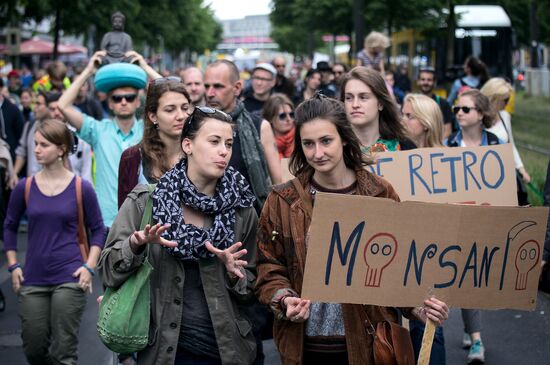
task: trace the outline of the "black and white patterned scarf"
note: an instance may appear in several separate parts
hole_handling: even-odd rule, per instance
[[[195,260],[199,258],[214,257],[205,247],[205,242],[209,242],[215,247],[223,250],[234,244],[235,237],[234,228],[236,219],[235,208],[252,207],[255,200],[254,194],[246,180],[240,173],[231,167],[227,168],[217,184],[214,196],[210,197],[198,191],[187,175],[187,161],[184,157],[178,164],[161,177],[153,193],[153,221],[163,224],[170,224],[170,228],[162,234],[165,239],[178,242],[178,246],[173,248],[167,248],[170,253],[180,260]],[[185,224],[184,217],[183,204],[201,212],[206,215],[214,215],[214,221],[212,227],[206,230],[190,224]]]

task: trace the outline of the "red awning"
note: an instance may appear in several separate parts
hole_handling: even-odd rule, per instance
[[[20,52],[21,55],[46,54],[53,54],[53,42],[45,40],[36,39],[32,39],[21,43]],[[88,52],[86,48],[81,46],[64,44],[60,43],[58,46],[58,50],[59,54],[65,54],[84,53]]]

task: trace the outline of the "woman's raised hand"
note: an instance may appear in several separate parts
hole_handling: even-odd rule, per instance
[[[229,275],[235,277],[240,278],[244,278],[245,275],[241,269],[249,263],[244,260],[240,260],[241,257],[247,254],[247,249],[238,250],[242,245],[241,241],[236,243],[224,250],[221,250],[213,246],[210,242],[206,242],[205,246],[208,251],[215,254],[224,264]]]
[[[147,224],[144,230],[139,231],[135,231],[130,238],[130,244],[138,247],[144,245],[148,243],[155,244],[159,244],[166,247],[177,247],[177,242],[167,240],[160,235],[167,230],[171,226],[168,224],[162,225],[158,223],[152,226],[148,225]]]

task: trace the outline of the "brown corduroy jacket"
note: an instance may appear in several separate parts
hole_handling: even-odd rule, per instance
[[[288,294],[300,296],[305,267],[306,249],[306,236],[311,220],[311,213],[307,207],[311,205],[311,201],[304,203],[292,181],[274,187],[267,199],[262,211],[259,223],[258,240],[258,249],[256,294],[261,302],[269,306],[275,315],[274,330],[274,339],[284,365],[302,365],[305,328],[305,323],[293,323],[287,319],[280,305],[280,297]],[[376,323],[385,320],[394,322],[398,321],[398,311],[394,308],[366,305],[342,304],[347,351],[350,365],[374,365],[373,348],[373,337],[366,332],[369,319],[376,328]],[[356,194],[391,199],[399,201],[398,195],[387,181],[362,169],[356,171],[357,183]],[[306,193],[305,198],[310,200],[309,185],[311,174],[301,174],[296,178]],[[410,308],[403,309],[403,315],[410,316]]]

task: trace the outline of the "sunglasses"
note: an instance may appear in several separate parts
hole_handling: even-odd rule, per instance
[[[188,118],[185,123],[182,131],[182,135],[187,135],[189,131],[193,125],[195,121],[197,112],[200,112],[207,115],[212,115],[217,113],[221,114],[224,119],[229,122],[233,120],[230,115],[220,110],[204,106],[195,106],[193,112]]]
[[[275,64],[274,67],[279,68],[285,68],[285,64]]]
[[[182,80],[180,77],[174,76],[166,76],[168,77],[163,77],[152,80],[152,84],[154,85],[158,85],[167,83],[172,82],[182,82]]]
[[[474,107],[460,106],[454,106],[452,109],[453,113],[456,114],[461,110],[466,114],[467,114],[472,110],[478,110],[478,109]]]
[[[278,117],[280,121],[283,121],[287,119],[287,117],[291,119],[294,119],[294,112],[289,112],[291,113],[282,113],[278,114]]]
[[[134,102],[137,97],[137,94],[124,94],[116,95],[116,94],[111,96],[111,99],[113,102],[118,104],[118,103],[122,102],[123,99],[130,103]]]

